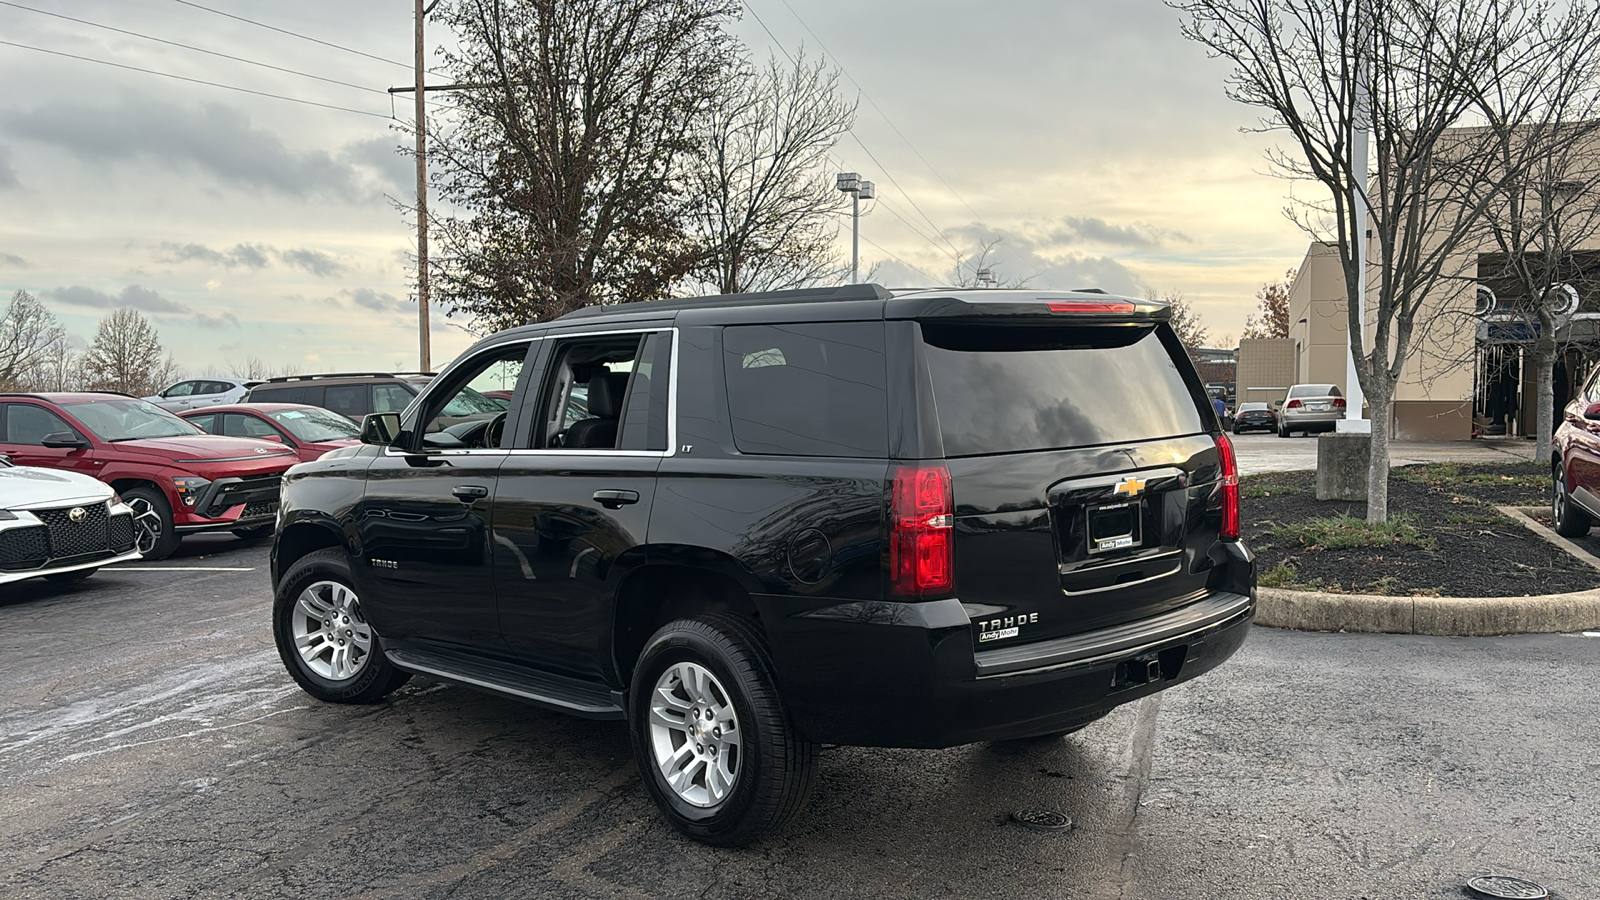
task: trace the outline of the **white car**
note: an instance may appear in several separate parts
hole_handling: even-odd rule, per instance
[[[185,411],[213,405],[230,404],[243,402],[251,387],[262,382],[255,380],[200,378],[178,382],[156,395],[142,399],[173,412]]]
[[[15,466],[0,455],[0,584],[41,576],[54,581],[78,581],[91,575],[101,566],[140,559],[135,543],[134,511],[120,500],[110,486],[90,476],[69,471]]]

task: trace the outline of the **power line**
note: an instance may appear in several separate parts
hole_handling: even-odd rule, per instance
[[[317,107],[388,120],[394,117],[362,110],[250,89],[199,79],[88,57],[7,41],[0,40],[0,45],[9,46],[76,60],[90,62],[126,70],[161,76],[191,83],[219,88],[257,96],[287,101]]]
[[[274,26],[202,5],[191,0],[174,0],[181,4],[279,33],[361,56],[366,58],[412,70],[413,64],[382,57],[341,45],[325,41],[286,29]]]
[[[911,196],[898,182],[888,168],[881,163],[853,129],[849,133],[852,138],[891,183],[917,212],[933,229],[936,234],[949,246],[953,257],[959,261],[959,251],[954,245],[944,234],[937,224],[932,221]],[[744,0],[744,7],[751,15],[772,40],[777,49],[793,64],[799,65],[747,0]],[[860,89],[860,85],[852,77],[850,81]],[[826,47],[822,48],[826,54]],[[800,22],[804,27],[804,21]],[[845,77],[849,77],[847,71]],[[840,66],[842,72],[844,67]],[[862,95],[866,96],[863,90]]]
[[[837,62],[838,58],[834,56],[835,61],[846,78],[860,90],[862,95],[873,108],[927,168],[974,217],[982,225],[987,229],[987,225],[982,218],[932,165],[909,140],[864,89],[858,81],[851,76],[842,64]],[[820,48],[831,56],[824,43],[786,0],[780,0],[801,25],[817,42]]]
[[[362,85],[351,83],[228,54],[115,27],[27,6],[7,0],[0,0],[1,5],[61,19],[88,26],[209,55],[328,83],[382,95],[386,92]]]
[[[765,23],[753,7],[746,1],[744,5],[746,9],[768,35],[777,49],[781,53],[789,60],[791,64],[798,65],[794,58]],[[879,168],[884,170],[885,175],[889,177],[894,186],[915,207],[915,203],[898,183],[888,171],[871,153],[866,147],[864,143],[851,131],[851,136],[862,148]],[[896,216],[904,224],[920,237],[942,253],[947,252],[944,248],[939,246],[938,242],[926,236],[890,208],[890,212]],[[845,168],[845,164],[831,153],[829,153],[828,158],[842,169]],[[959,251],[956,251],[953,244],[951,244],[952,258],[959,262]],[[936,233],[939,233],[938,226],[933,224],[930,219],[929,223],[934,229]],[[945,240],[948,245],[949,242],[947,237]],[[923,219],[927,218],[924,213]],[[940,235],[943,238],[942,232]]]

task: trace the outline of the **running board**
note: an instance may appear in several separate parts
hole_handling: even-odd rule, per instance
[[[385,656],[398,668],[508,696],[537,705],[587,718],[617,720],[625,718],[621,694],[598,685],[572,678],[511,665],[499,664],[448,652],[412,647],[385,649]]]

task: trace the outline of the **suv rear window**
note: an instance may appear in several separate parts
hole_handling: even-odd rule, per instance
[[[1126,442],[1198,433],[1206,430],[1188,384],[1157,331],[1138,328],[1095,326],[1032,326],[924,323],[922,330],[946,456],[965,456]]]
[[[884,330],[881,321],[767,326],[728,326],[723,332],[724,366],[735,444],[741,453],[864,458],[882,458],[888,455],[884,346]]]

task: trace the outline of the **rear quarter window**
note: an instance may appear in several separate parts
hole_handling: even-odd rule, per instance
[[[1206,427],[1180,362],[1156,329],[1108,326],[1035,326],[923,323],[923,340],[946,456],[967,456],[1131,442],[1204,432]]]
[[[863,458],[882,458],[888,455],[883,323],[877,321],[815,324],[728,326],[723,331],[723,362],[734,440],[740,453]]]

